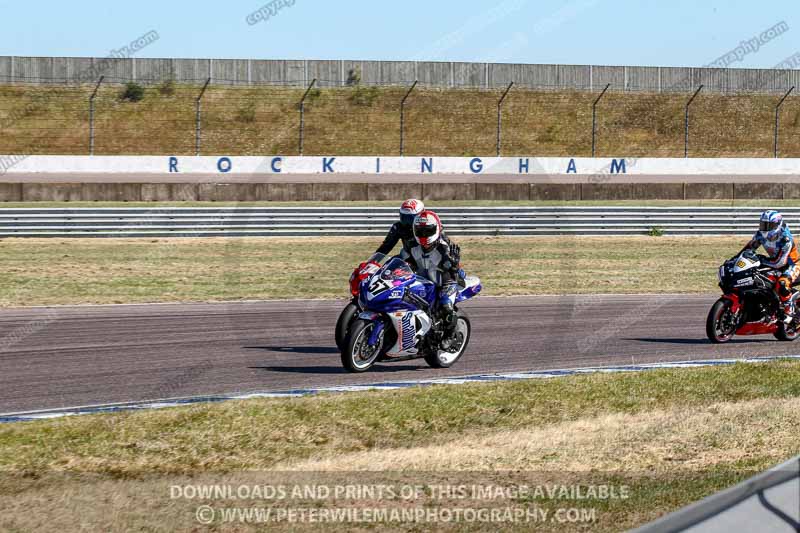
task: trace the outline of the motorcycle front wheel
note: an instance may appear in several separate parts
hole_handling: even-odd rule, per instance
[[[359,319],[352,323],[347,339],[345,348],[341,353],[341,360],[345,369],[354,373],[360,373],[369,370],[375,363],[380,355],[383,342],[383,333],[382,331],[374,347],[369,345],[369,339],[376,325],[374,321]]]
[[[461,357],[464,353],[470,340],[471,330],[471,324],[469,319],[465,313],[460,310],[457,311],[456,340],[450,350],[446,351],[440,348],[432,350],[425,354],[425,360],[432,368],[448,368],[454,365]]]
[[[720,298],[713,305],[708,315],[706,325],[706,332],[709,339],[712,343],[719,344],[728,342],[734,336],[736,329],[736,317],[731,308],[731,302],[724,298]]]
[[[353,321],[359,312],[358,306],[351,301],[341,312],[337,321],[335,331],[335,342],[340,352],[346,348],[347,337]]]

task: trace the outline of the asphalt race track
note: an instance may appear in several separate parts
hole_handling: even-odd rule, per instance
[[[705,316],[716,295],[703,295],[617,296],[479,297],[463,306],[473,322],[473,335],[467,353],[452,370],[430,370],[421,359],[381,365],[362,375],[347,374],[342,368],[333,340],[333,327],[344,301],[286,301],[198,304],[128,305],[10,309],[0,310],[0,414],[45,409],[213,394],[290,390],[297,388],[418,379],[470,374],[748,356],[800,354],[800,344],[778,342],[771,336],[741,337],[724,346],[712,346],[704,336]]]

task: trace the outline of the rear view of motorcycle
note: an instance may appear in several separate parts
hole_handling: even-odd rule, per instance
[[[748,335],[771,334],[781,341],[794,341],[800,334],[800,322],[797,317],[787,317],[783,315],[781,302],[773,289],[780,273],[770,267],[762,266],[761,258],[751,250],[746,250],[738,256],[725,262],[719,269],[718,278],[723,294],[713,305],[708,315],[706,326],[707,337],[714,343],[726,343],[736,335]],[[800,294],[793,289],[791,297],[796,302]]]

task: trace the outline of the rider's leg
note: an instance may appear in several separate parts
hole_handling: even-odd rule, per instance
[[[457,291],[457,287],[456,283],[448,283],[442,287],[439,298],[439,312],[443,322],[443,330],[444,336],[442,345],[445,349],[449,349],[455,339],[455,335],[457,323],[457,315],[454,308]]]
[[[791,298],[792,294],[792,285],[797,279],[800,274],[800,266],[796,265],[792,265],[784,271],[778,280],[775,289],[782,303],[785,320],[790,321],[795,313],[794,304]]]

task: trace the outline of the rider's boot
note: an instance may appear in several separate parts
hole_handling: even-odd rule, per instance
[[[794,299],[790,298],[783,302],[782,303],[783,310],[784,316],[784,322],[788,324],[794,319],[795,311]]]
[[[781,300],[783,316],[783,320],[787,325],[794,319],[795,309],[794,302],[792,297],[795,291],[791,287],[792,284],[790,278],[783,276],[778,280],[777,293]]]
[[[456,341],[456,337],[457,315],[452,305],[445,305],[441,310],[443,322],[442,321],[443,329],[443,339],[441,343],[441,348],[445,351],[450,351]]]

